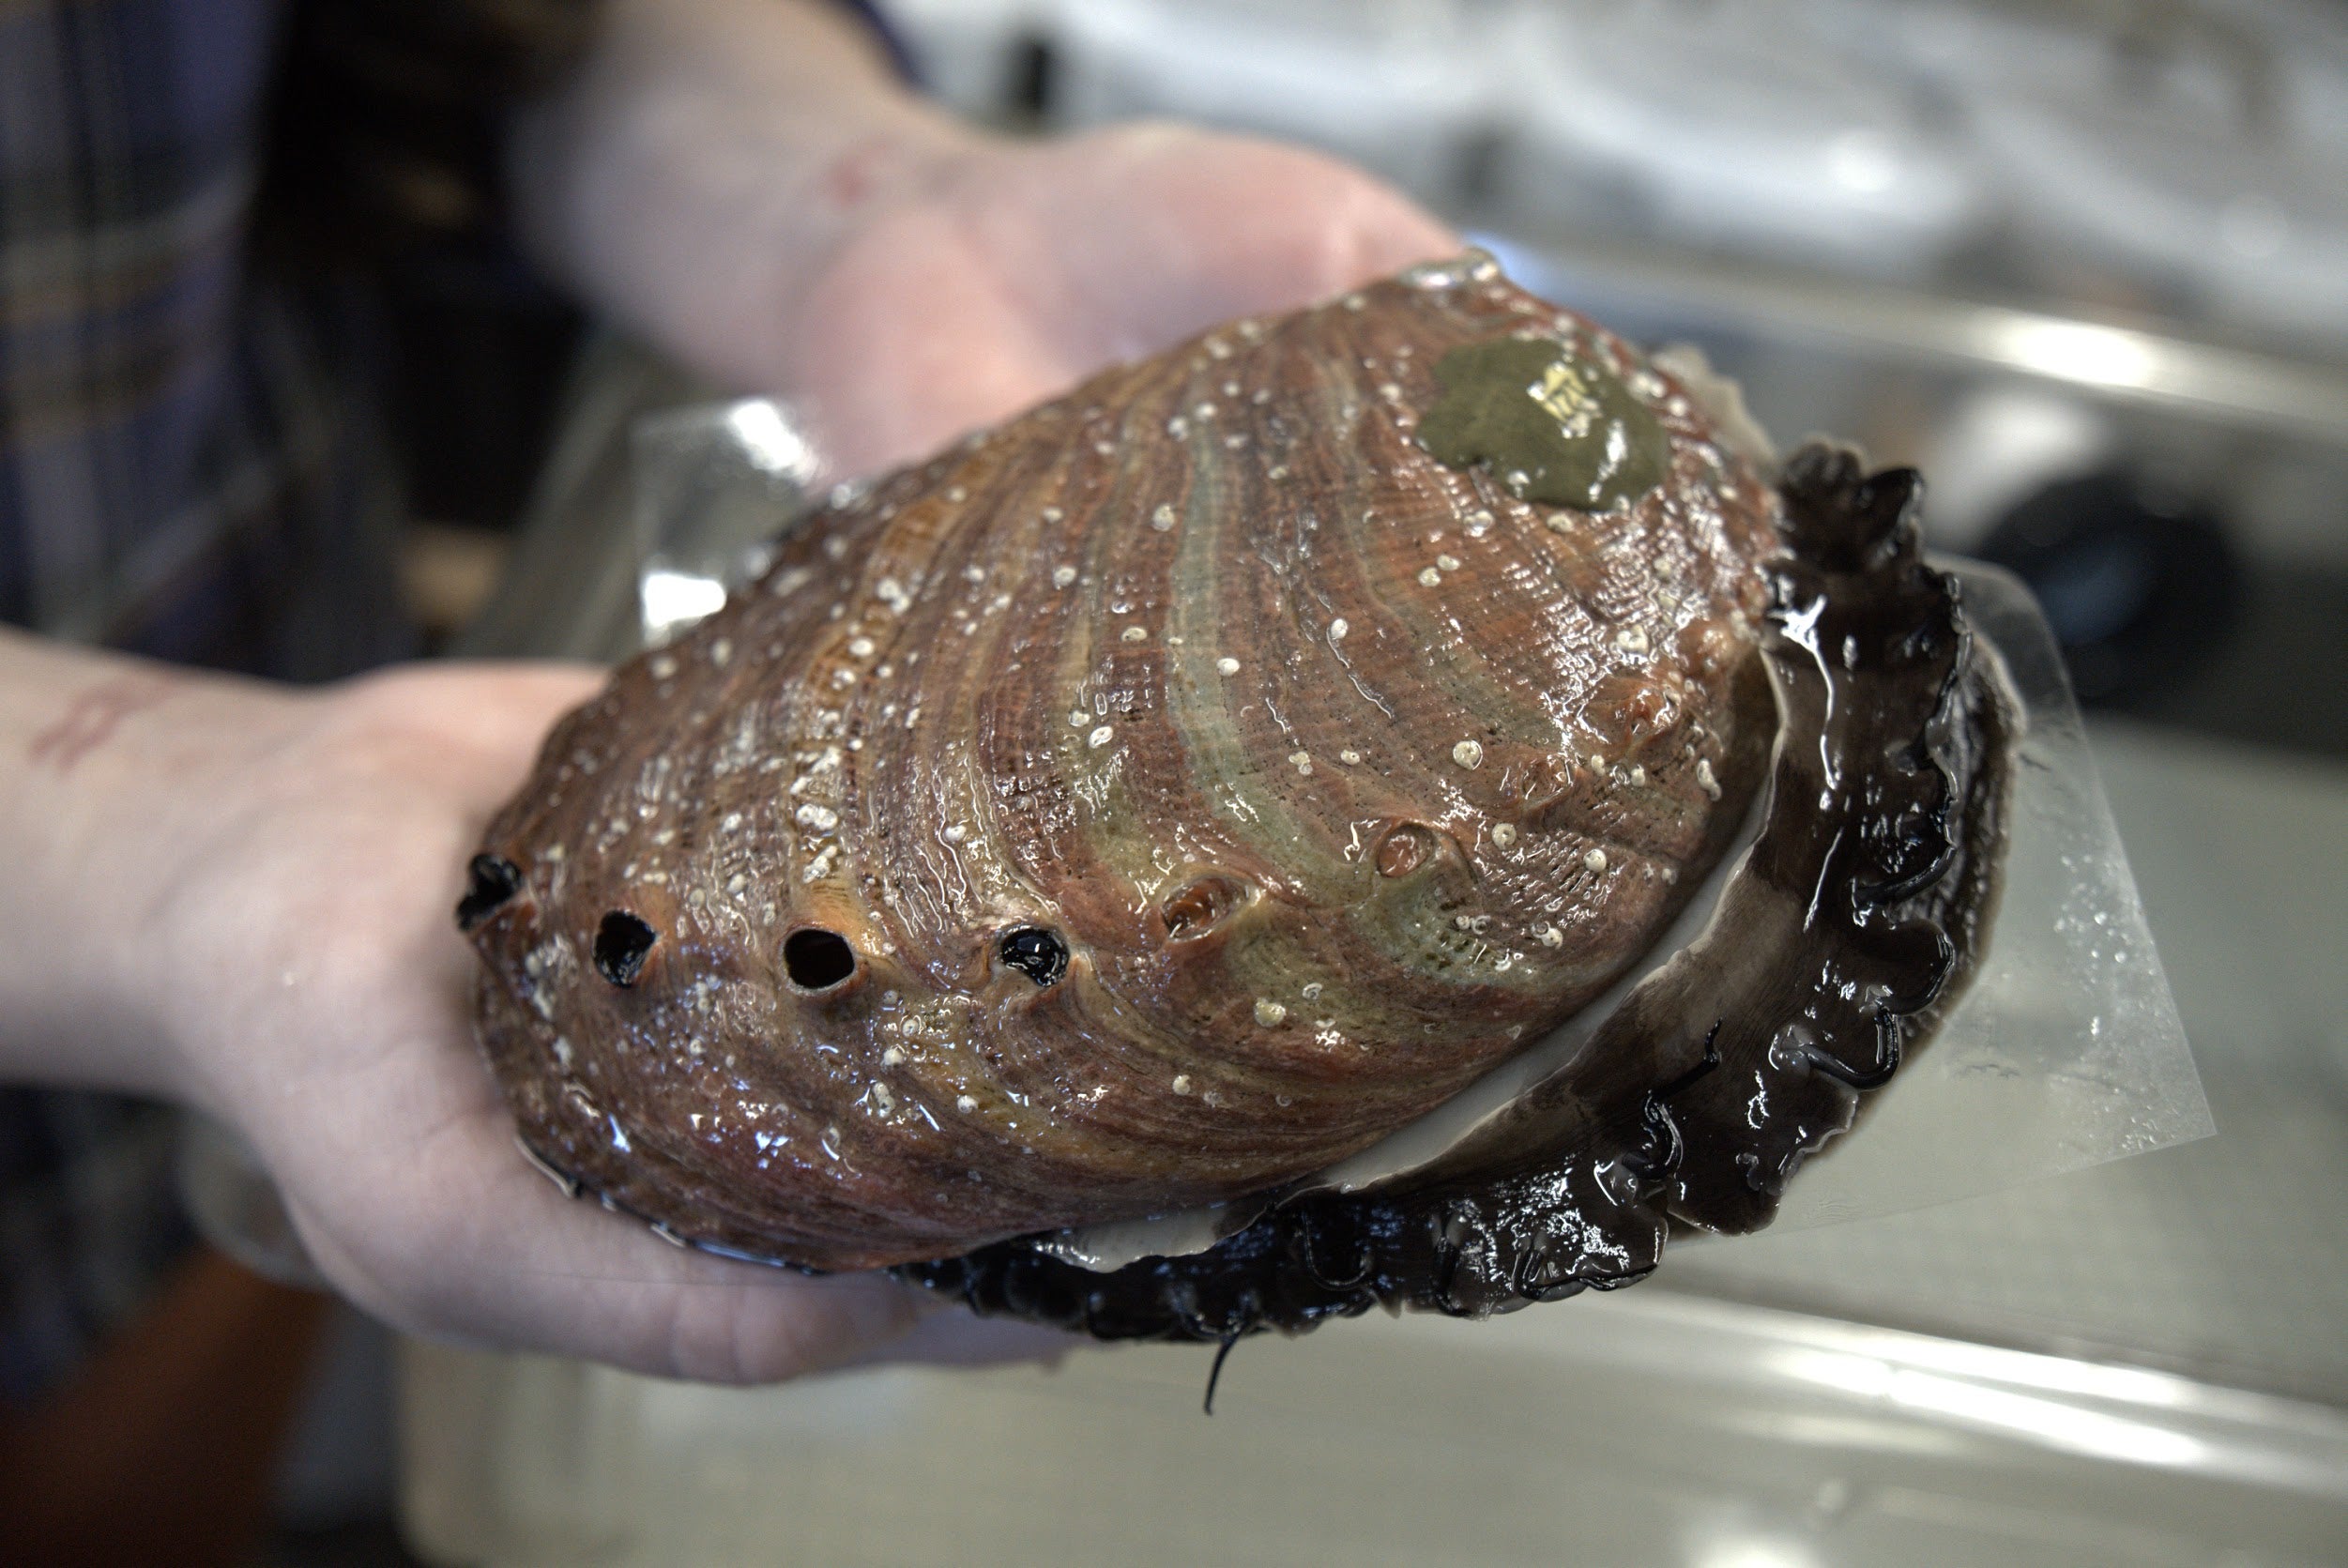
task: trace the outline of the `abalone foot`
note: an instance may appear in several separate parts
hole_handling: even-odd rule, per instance
[[[1968,979],[1994,909],[2012,751],[2013,712],[1994,657],[1974,647],[1955,580],[1923,563],[1914,471],[1868,472],[1850,449],[1814,443],[1792,455],[1780,480],[1788,552],[1772,565],[1773,600],[1763,650],[1781,716],[1764,823],[1703,935],[1639,984],[1580,1053],[1433,1165],[1375,1190],[1298,1193],[1207,1250],[1098,1272],[1050,1256],[1033,1236],[892,1271],[901,1278],[959,1298],[979,1313],[1024,1317],[1111,1340],[1228,1342],[1272,1328],[1293,1333],[1380,1305],[1476,1317],[1645,1278],[1674,1225],[1740,1233],[1767,1224],[1793,1170],[1852,1120],[1926,1040]]]

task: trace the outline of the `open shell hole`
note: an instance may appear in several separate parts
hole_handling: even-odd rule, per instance
[[[808,995],[835,995],[855,977],[859,967],[858,956],[852,945],[840,934],[821,927],[806,927],[791,932],[783,942],[782,957],[785,977],[794,989]]]
[[[1065,976],[1069,962],[1068,943],[1056,932],[1038,926],[1020,926],[1005,932],[998,941],[997,954],[1003,966],[1023,973],[1039,987],[1049,987]]]
[[[616,987],[628,988],[635,984],[657,940],[657,933],[646,921],[632,912],[615,909],[603,915],[592,945],[592,957],[595,967],[604,980]]]

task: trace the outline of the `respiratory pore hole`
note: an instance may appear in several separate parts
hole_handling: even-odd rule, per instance
[[[521,887],[522,874],[519,867],[510,860],[494,855],[479,854],[468,864],[466,891],[456,909],[456,920],[461,930],[469,933],[515,895]]]
[[[592,956],[596,969],[610,983],[620,988],[633,985],[642,972],[646,958],[658,937],[652,927],[639,917],[625,910],[612,910],[602,918],[594,939]]]
[[[783,958],[785,973],[792,984],[806,992],[826,991],[846,982],[856,972],[857,954],[846,939],[835,932],[819,928],[808,928],[790,933],[783,945]]]
[[[1006,933],[1001,938],[998,951],[1004,965],[1023,972],[1040,987],[1056,983],[1066,972],[1069,955],[1065,941],[1057,933],[1039,927],[1019,927]]]

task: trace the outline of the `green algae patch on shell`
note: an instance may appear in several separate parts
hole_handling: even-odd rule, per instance
[[[1438,460],[1456,467],[1486,463],[1517,495],[1536,502],[1604,510],[1634,502],[1664,481],[1670,444],[1655,416],[1637,400],[1615,373],[1596,358],[1577,354],[1570,342],[1514,336],[1455,347],[1435,365],[1441,394],[1420,425],[1420,442]]]
[[[1421,1115],[1600,994],[1653,943],[1731,839],[1764,771],[1776,723],[1757,650],[1778,537],[1773,495],[1676,382],[1604,330],[1462,262],[1281,317],[1240,322],[1093,378],[1065,396],[818,510],[781,541],[770,573],[678,642],[633,662],[550,738],[533,780],[488,829],[468,932],[483,959],[480,1034],[526,1144],[551,1167],[678,1236],[725,1251],[830,1270],[945,1257],[1008,1236],[1231,1200],[1319,1170]],[[1444,463],[1420,438],[1447,393],[1441,367],[1463,348],[1532,340],[1564,351],[1597,411],[1626,398],[1654,428],[1655,480],[1565,507],[1517,495],[1487,466]]]

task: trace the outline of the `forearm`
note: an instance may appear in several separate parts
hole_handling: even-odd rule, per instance
[[[255,683],[196,675],[114,655],[70,647],[0,629],[0,1079],[173,1093],[183,1089],[180,1069],[161,1044],[164,1029],[154,980],[165,958],[150,947],[157,911],[260,749],[301,705]]]
[[[855,19],[818,0],[607,0],[600,40],[576,78],[553,99],[518,116],[510,163],[523,242],[555,278],[703,373],[744,389],[774,389],[789,373],[788,325],[797,295],[866,212],[934,179],[941,166],[986,139],[917,99],[892,74],[877,42]]]

